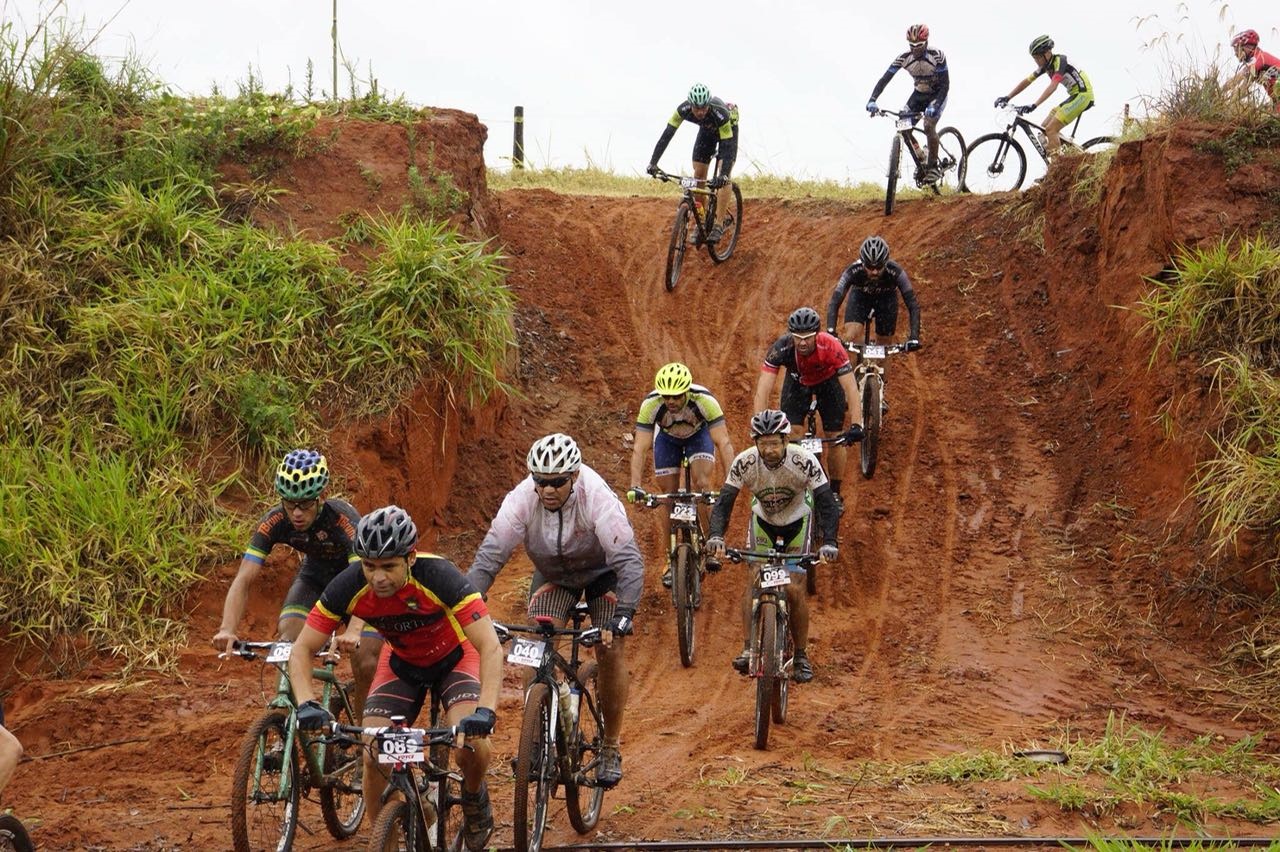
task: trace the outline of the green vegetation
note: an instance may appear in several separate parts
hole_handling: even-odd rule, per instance
[[[1175,259],[1173,271],[1162,280],[1149,280],[1153,287],[1139,307],[1156,339],[1170,357],[1188,356],[1211,375],[1220,395],[1219,425],[1214,439],[1218,455],[1199,466],[1195,490],[1210,523],[1213,545],[1219,552],[1232,543],[1243,529],[1270,530],[1280,515],[1280,329],[1280,247],[1261,237],[1235,241],[1223,240],[1204,249],[1184,249]],[[1198,417],[1194,428],[1204,428],[1206,418]],[[1152,353],[1152,360],[1160,356],[1160,347]]]
[[[110,74],[73,32],[49,27],[21,39],[7,22],[0,29],[0,457],[0,616],[11,634],[41,644],[82,632],[93,648],[115,650],[133,664],[164,665],[181,631],[162,614],[175,611],[204,560],[233,558],[246,533],[243,520],[218,508],[217,497],[239,473],[218,480],[204,460],[217,456],[220,471],[249,469],[254,494],[267,478],[257,473],[290,445],[316,443],[323,415],[385,411],[426,375],[445,384],[449,396],[477,399],[502,388],[497,372],[511,342],[511,302],[499,256],[420,213],[442,214],[456,205],[460,191],[423,167],[426,202],[396,217],[352,220],[345,240],[324,244],[256,229],[239,208],[269,202],[273,191],[263,183],[218,189],[216,170],[225,157],[248,163],[261,175],[316,145],[322,108],[263,93],[252,78],[235,98],[175,99],[130,60]],[[375,94],[336,111],[382,110],[403,118],[403,109]]]

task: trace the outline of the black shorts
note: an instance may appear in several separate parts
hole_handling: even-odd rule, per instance
[[[913,91],[906,104],[904,111],[918,113],[923,113],[928,106],[934,101],[936,93]],[[943,109],[945,109],[946,103],[945,98],[939,105],[939,115],[932,119],[926,118],[924,120],[926,124],[931,123],[936,125]]]
[[[895,333],[899,301],[897,288],[873,295],[856,288],[848,297],[844,318],[846,323],[866,323],[872,309],[875,311],[875,333],[880,336],[891,336]]]
[[[717,151],[719,140],[719,133],[718,129],[709,130],[701,127],[693,147],[692,161],[699,163],[710,163]],[[733,159],[721,164],[720,172],[724,174],[731,174],[734,163]],[[735,123],[733,127],[733,140],[737,145],[739,133],[739,126]]]
[[[824,431],[831,432],[843,430],[848,407],[844,390],[840,383],[839,377],[835,376],[815,386],[804,386],[797,380],[792,372],[788,371],[786,375],[781,393],[781,408],[793,425],[802,428],[808,412],[810,400],[816,397],[818,402],[818,410]]]

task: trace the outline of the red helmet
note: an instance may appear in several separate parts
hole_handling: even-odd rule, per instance
[[[906,33],[906,39],[910,42],[916,42],[927,41],[929,37],[929,30],[927,25],[923,24],[916,24],[909,27]]]
[[[1259,43],[1259,35],[1254,29],[1247,29],[1234,36],[1231,42],[1232,48],[1238,48],[1242,46],[1256,47]]]

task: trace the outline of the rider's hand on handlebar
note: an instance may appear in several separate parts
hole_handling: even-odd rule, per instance
[[[333,717],[327,709],[321,706],[319,702],[313,699],[305,702],[297,708],[296,716],[299,728],[303,730],[317,730],[321,729],[333,721]]]
[[[995,99],[994,106],[997,108],[1003,108],[1008,105],[1009,101],[1009,97],[1002,96]]]
[[[1022,105],[1015,107],[1017,114],[1021,115],[1025,115],[1030,113],[1034,111],[1036,105]]]
[[[648,175],[656,177],[661,172],[657,164],[658,163],[649,163],[646,169],[646,172]]]
[[[726,544],[724,538],[717,536],[712,536],[706,540],[705,545],[708,552],[707,555],[711,556],[719,560],[723,560],[726,550]]]
[[[937,104],[931,102],[924,111],[924,117],[928,119],[936,119],[939,114],[939,108]]]
[[[874,98],[868,101],[866,105],[866,109],[870,115],[875,115],[878,111],[878,106]]]
[[[825,563],[831,563],[837,561],[839,557],[839,550],[837,545],[833,544],[824,544],[819,549],[819,556],[821,561]]]
[[[863,439],[864,433],[862,425],[858,424],[853,424],[837,438],[840,445],[846,445],[859,442]]]
[[[718,190],[728,185],[730,180],[727,176],[721,175],[717,175],[708,182],[708,188],[714,190]]]
[[[638,486],[633,486],[626,491],[626,498],[629,503],[634,503],[643,502],[647,496],[646,491]]]
[[[468,737],[487,737],[493,732],[496,720],[496,715],[493,709],[478,706],[471,714],[461,719],[458,725],[460,731]]]
[[[634,615],[634,611],[626,607],[618,607],[608,624],[607,630],[615,636],[623,636],[632,635],[634,623],[633,621]]]
[[[220,628],[211,640],[211,645],[222,654],[230,656],[233,653],[235,644],[239,641],[237,636],[234,632]]]
[[[360,647],[360,639],[363,629],[359,628],[353,630],[349,628],[336,637],[335,648],[350,655]]]
[[[919,339],[912,338],[907,340],[904,346],[906,352],[911,352],[916,351],[920,349],[922,345]]]

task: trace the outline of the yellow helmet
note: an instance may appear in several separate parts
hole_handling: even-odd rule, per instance
[[[688,367],[682,363],[674,362],[662,367],[656,374],[654,386],[656,392],[664,396],[676,396],[686,393],[692,385],[692,376]]]

